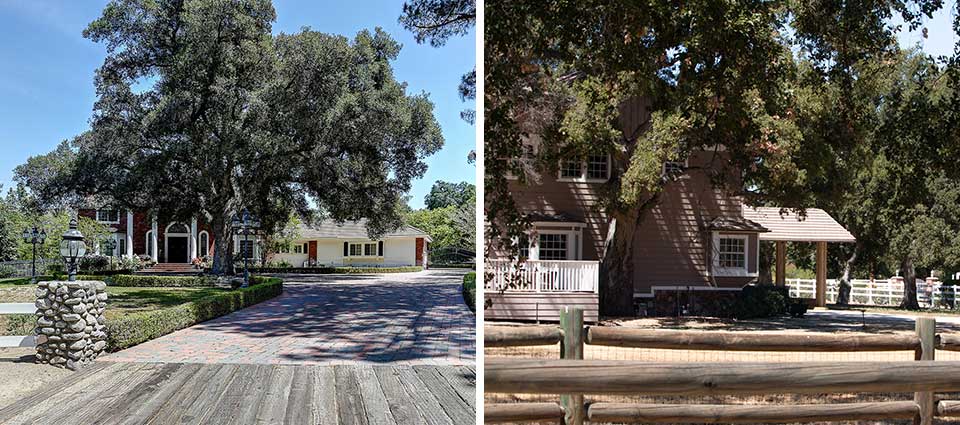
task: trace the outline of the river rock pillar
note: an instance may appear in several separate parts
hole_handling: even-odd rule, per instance
[[[99,281],[50,281],[38,283],[36,304],[37,310],[36,342],[37,362],[75,370],[94,360],[107,348],[107,338],[104,314],[107,303],[106,283]]]

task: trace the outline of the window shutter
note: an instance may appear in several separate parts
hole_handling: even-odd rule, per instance
[[[378,256],[383,256],[383,251],[384,245],[383,241],[379,241],[378,244]]]
[[[344,257],[349,256],[349,244],[348,242],[344,242],[343,247],[343,255]]]

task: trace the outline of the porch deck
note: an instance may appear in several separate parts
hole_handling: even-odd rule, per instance
[[[485,318],[494,320],[559,321],[559,310],[564,306],[578,307],[583,309],[585,322],[596,322],[599,318],[598,276],[599,272],[599,261],[562,261],[528,260],[519,265],[509,260],[493,260],[486,262],[485,266],[488,273],[492,273],[492,278],[484,283],[484,298],[492,302],[492,306],[484,311]]]

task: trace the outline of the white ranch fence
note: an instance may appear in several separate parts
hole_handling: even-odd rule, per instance
[[[24,336],[0,336],[0,348],[21,347],[31,347],[35,346],[35,337],[32,335]],[[7,314],[26,314],[33,315],[36,311],[35,305],[31,303],[0,303],[0,315]]]
[[[531,292],[598,292],[599,261],[562,261],[528,260],[520,264],[519,269],[514,261],[506,260],[487,260],[485,264],[486,272],[493,275],[492,279],[485,282],[485,289]]]
[[[884,280],[852,279],[851,283],[850,304],[877,306],[898,306],[902,300],[903,292],[903,279],[892,278]],[[917,279],[917,291],[918,303],[924,308],[958,308],[957,302],[957,289],[953,286],[943,285],[938,281],[925,281]],[[815,298],[815,279],[786,279],[786,283],[790,289],[789,295],[795,298]],[[829,278],[826,282],[826,295],[827,303],[835,303],[838,295],[838,280]]]

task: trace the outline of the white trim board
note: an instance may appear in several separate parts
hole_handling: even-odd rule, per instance
[[[34,303],[0,303],[0,314],[33,314],[37,311],[36,307]]]
[[[0,348],[7,348],[30,347],[35,347],[36,343],[35,340],[35,336],[31,335],[29,336],[0,336]]]

